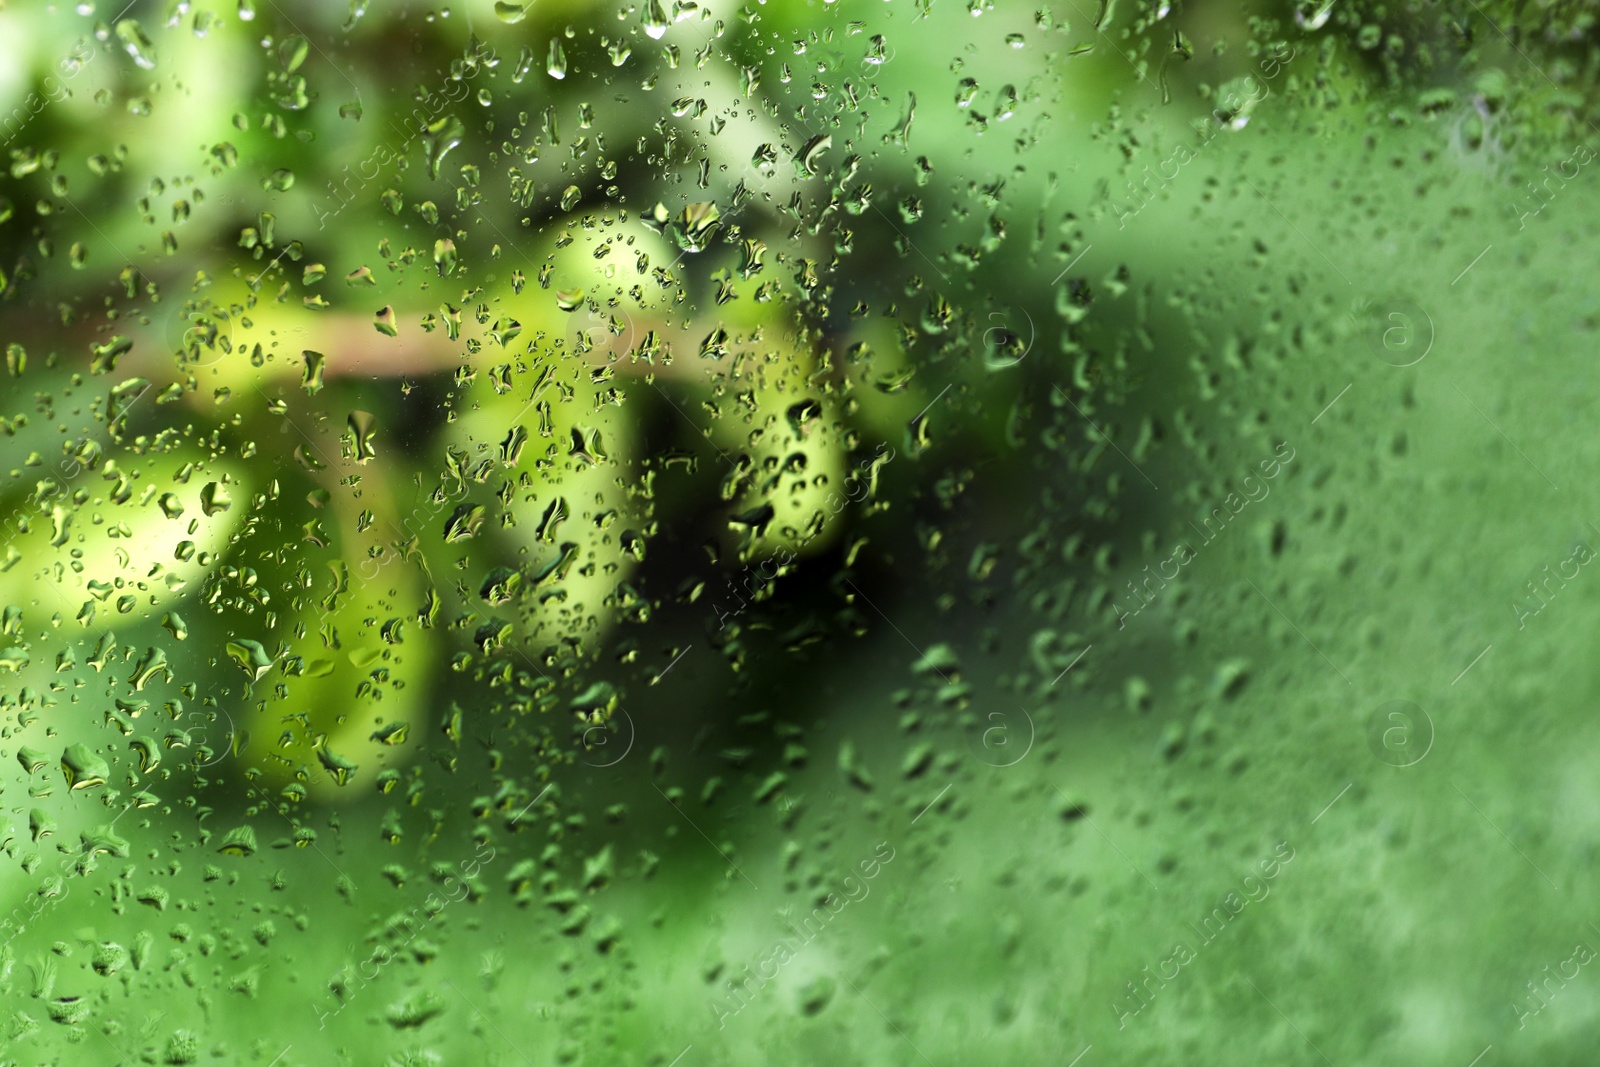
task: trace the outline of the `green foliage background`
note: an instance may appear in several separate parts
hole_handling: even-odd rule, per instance
[[[599,4],[135,3],[123,11],[11,4],[1,10],[0,342],[6,345],[0,673],[0,1022],[10,1063],[1239,1063],[1587,1063],[1595,1017],[1593,677],[1591,382],[1595,32],[1584,5],[905,3]]]

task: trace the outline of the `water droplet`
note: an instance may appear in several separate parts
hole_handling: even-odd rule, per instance
[[[75,790],[105,784],[111,772],[106,761],[86,746],[80,743],[68,746],[64,751],[61,760],[61,767],[69,788]]]
[[[316,753],[321,764],[333,777],[335,783],[341,786],[346,785],[358,770],[358,765],[346,758],[335,753],[324,746],[318,748]]]
[[[202,511],[208,517],[227,511],[232,505],[232,499],[227,489],[223,484],[213,481],[203,487],[200,495]]]
[[[245,674],[252,682],[260,680],[271,668],[272,660],[262,645],[257,641],[246,639],[236,639],[228,642],[225,648],[228,656]]]
[[[128,18],[118,22],[115,29],[116,35],[122,42],[127,53],[140,68],[152,71],[156,66],[153,43],[134,19]]]
[[[995,121],[1004,121],[1012,117],[1015,113],[1018,103],[1017,93],[1014,86],[1008,84],[1001,89],[996,100],[996,108]]]
[[[239,856],[252,856],[257,850],[257,840],[252,828],[246,825],[237,827],[227,832],[218,848],[218,852],[226,855]]]
[[[446,115],[433,122],[426,127],[423,137],[427,153],[429,177],[435,180],[439,178],[443,159],[453,149],[461,144],[465,138],[465,129],[461,121],[452,115]]]
[[[377,455],[372,441],[376,431],[377,419],[372,413],[360,410],[352,410],[346,418],[351,437],[351,451],[356,462],[365,463]]]
[[[669,26],[668,18],[660,0],[646,0],[642,12],[642,22],[647,35],[658,40],[663,37]]]
[[[454,241],[448,238],[443,238],[436,241],[433,252],[433,260],[440,277],[449,277],[456,272],[458,264],[457,250]]]
[[[374,326],[377,332],[389,337],[396,337],[398,333],[396,322],[396,315],[392,306],[387,305],[375,312],[374,321]]]
[[[291,74],[301,66],[309,54],[309,41],[302,35],[296,34],[284,39],[278,50],[279,59],[285,73]]]
[[[818,134],[809,139],[796,156],[797,161],[802,169],[809,175],[815,175],[817,171],[817,163],[820,156],[832,146],[832,135]]]
[[[323,379],[326,361],[326,357],[321,353],[310,350],[303,350],[302,355],[305,365],[301,384],[303,389],[310,395],[314,395],[320,392],[324,386]]]

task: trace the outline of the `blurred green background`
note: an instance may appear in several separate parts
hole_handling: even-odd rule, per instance
[[[1595,27],[1581,4],[912,2],[319,4],[304,2],[12,4],[0,7],[0,319],[5,327],[0,554],[0,986],[5,1064],[1072,1063],[1588,1063],[1596,1014],[1594,681],[1592,412]]]

